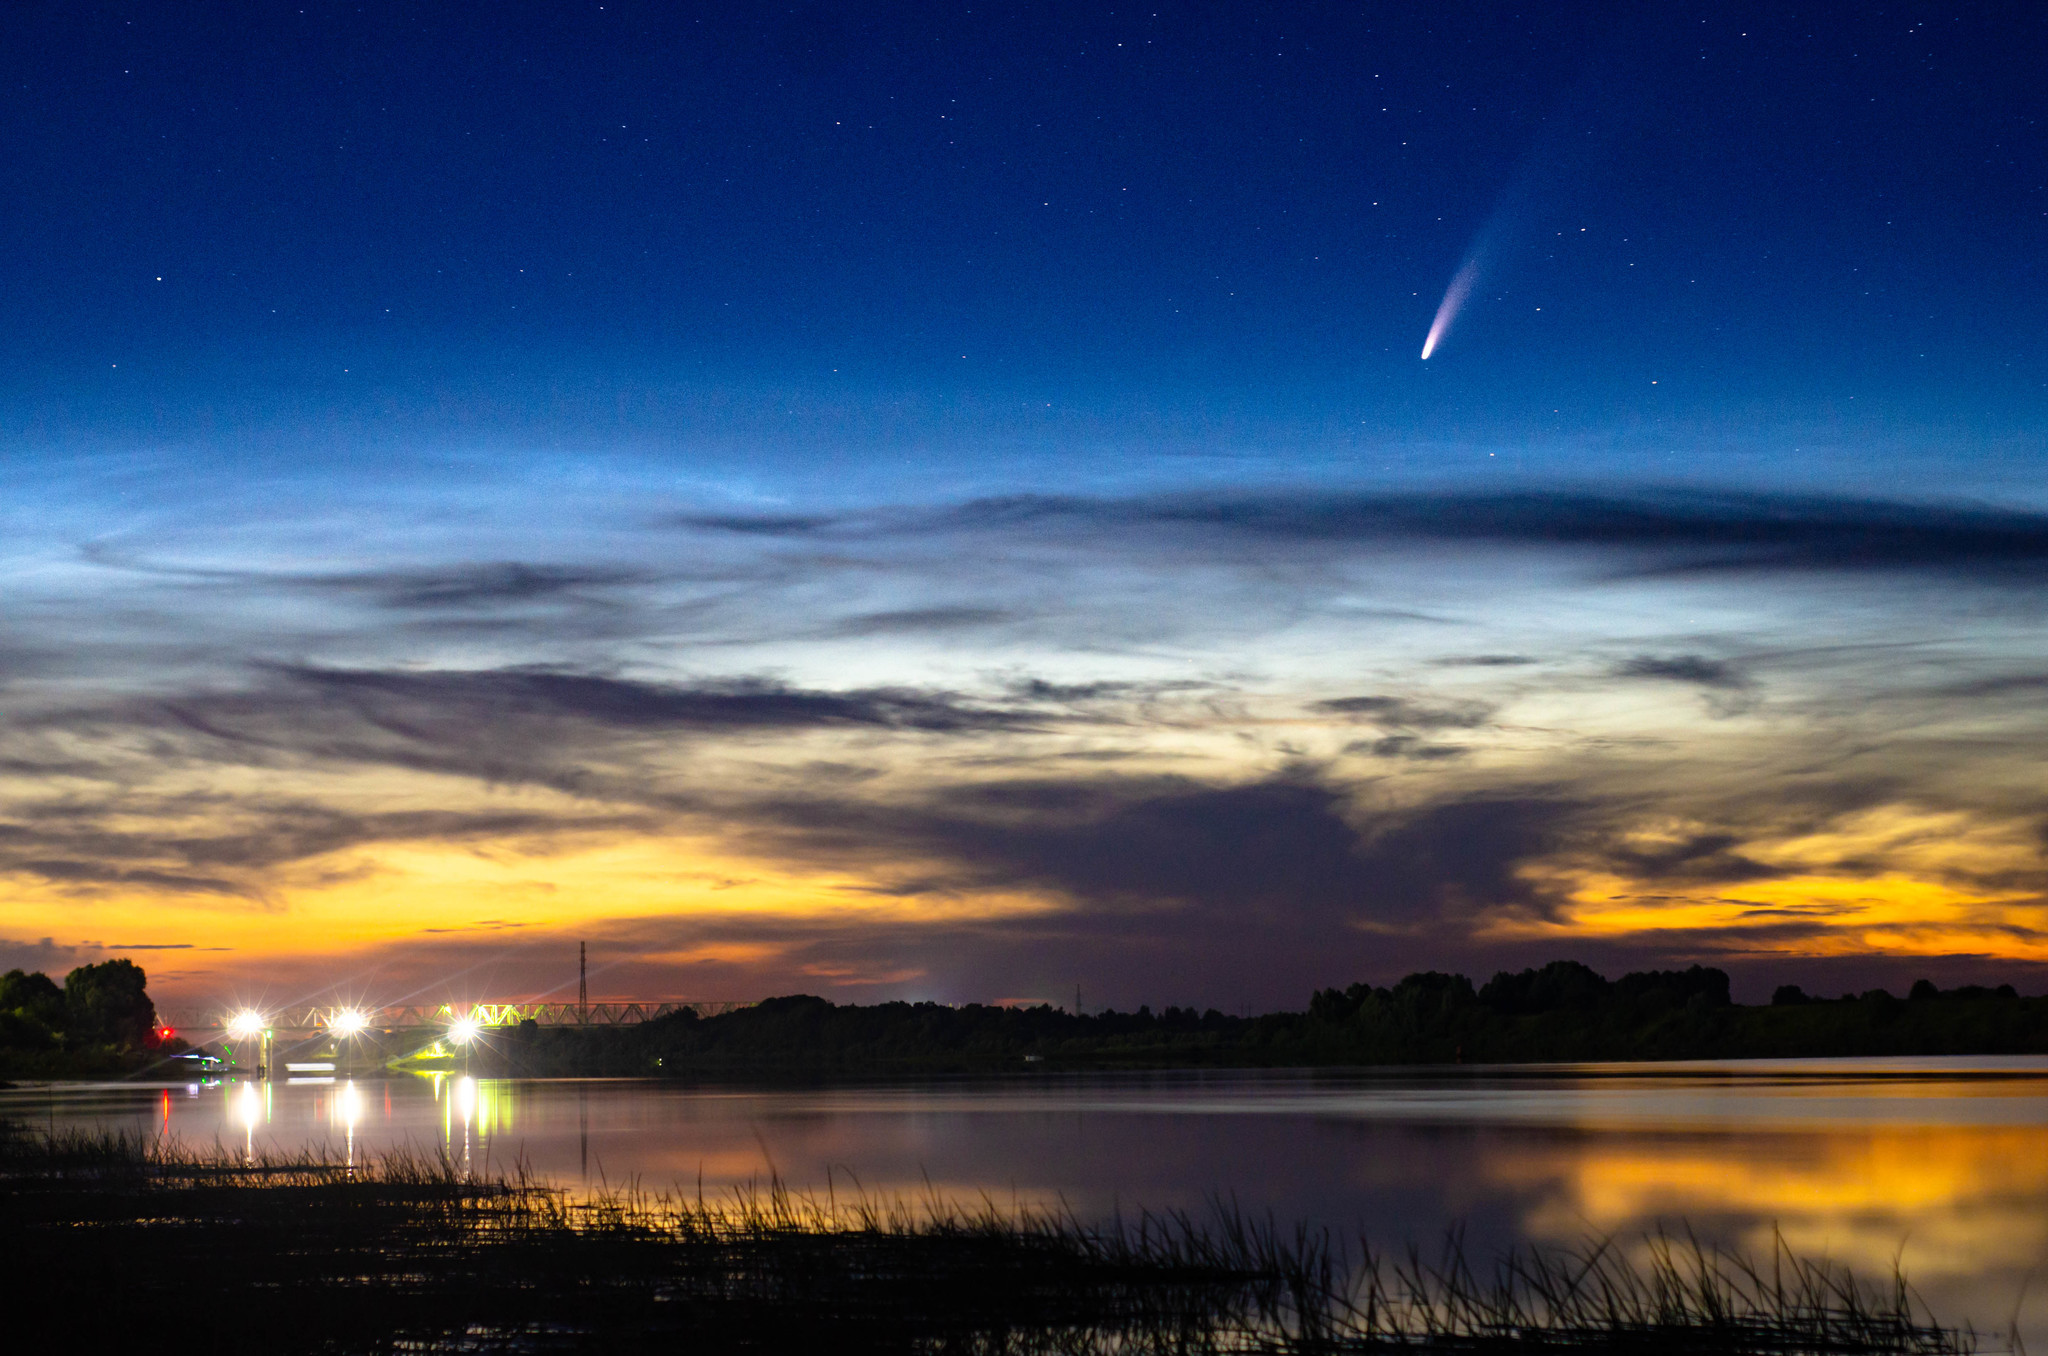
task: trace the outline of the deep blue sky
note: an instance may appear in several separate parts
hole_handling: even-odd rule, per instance
[[[0,32],[0,962],[51,967],[132,951],[191,1000],[542,993],[586,940],[624,994],[1050,998],[1081,982],[1104,1003],[1297,1004],[1313,986],[1577,956],[1606,965],[1724,963],[1738,988],[2038,980],[2048,957],[2048,654],[2048,148],[2048,11],[2025,5],[663,5],[6,5]],[[1446,285],[1479,248],[1481,280],[1439,352],[1418,356]]]
[[[714,441],[744,454],[818,435],[878,447],[912,437],[941,460],[1007,446],[1256,451],[1273,475],[1398,444],[1509,446],[1596,474],[1696,475],[1695,456],[1737,450],[1770,458],[1857,442],[1841,474],[1882,484],[1871,454],[2035,452],[2048,379],[2048,170],[2039,66],[2048,20],[2035,6],[1544,5],[700,6],[608,2],[601,5],[15,5],[0,20],[0,306],[7,316],[0,426],[31,445],[163,440],[262,446],[264,432],[364,445]],[[1419,341],[1452,270],[1519,174],[1530,190],[1505,225],[1506,250],[1440,358],[1418,364]]]

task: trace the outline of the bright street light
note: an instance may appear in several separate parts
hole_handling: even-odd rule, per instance
[[[264,1016],[254,1011],[245,1009],[233,1015],[227,1026],[227,1033],[234,1038],[243,1039],[250,1038],[260,1034],[265,1025]]]
[[[366,1015],[356,1009],[340,1009],[332,1014],[329,1024],[330,1030],[337,1035],[352,1035],[360,1032],[367,1028],[368,1022]]]
[[[447,1031],[449,1039],[459,1045],[467,1045],[481,1034],[482,1024],[472,1017],[464,1017],[453,1022]]]

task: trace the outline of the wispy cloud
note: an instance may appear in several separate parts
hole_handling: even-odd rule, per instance
[[[410,718],[475,720],[486,724],[535,719],[568,719],[621,728],[715,731],[863,727],[935,733],[958,733],[1022,728],[1043,719],[1030,713],[982,706],[956,695],[903,688],[874,688],[839,691],[802,690],[769,679],[743,678],[693,683],[661,683],[585,674],[526,669],[448,671],[336,670],[289,666],[276,671],[289,685],[342,698],[374,722],[399,729],[417,728]]]
[[[1739,690],[1752,686],[1749,677],[1733,664],[1695,654],[1682,654],[1669,656],[1640,655],[1630,658],[1616,667],[1615,674],[1623,678],[1641,678],[1672,681],[1725,690]]]
[[[1354,718],[1392,729],[1469,729],[1484,724],[1495,708],[1484,702],[1467,700],[1448,704],[1432,704],[1394,696],[1370,695],[1328,699],[1314,703],[1314,710],[1335,715]]]
[[[1664,568],[1964,571],[1989,576],[2031,577],[2048,566],[2048,515],[2012,510],[1821,496],[1650,491],[1618,496],[1565,490],[1501,492],[1220,492],[1114,499],[1029,495],[985,499],[936,511],[902,510],[832,516],[690,519],[693,528],[766,536],[797,535],[851,538],[919,533],[996,533],[1039,528],[1122,531],[1176,529],[1303,543],[1415,540],[1631,551],[1656,557]]]
[[[754,518],[669,508],[584,524],[561,551],[434,552],[409,541],[352,569],[173,549],[137,531],[127,552],[39,573],[0,650],[25,654],[0,717],[0,868],[25,902],[20,932],[62,934],[69,910],[109,910],[102,936],[191,935],[241,917],[324,946],[323,918],[367,918],[436,957],[476,942],[539,957],[571,930],[658,943],[673,974],[763,984],[916,984],[966,997],[1035,991],[1091,964],[1153,989],[1175,976],[1298,997],[1299,984],[1542,947],[1766,958],[1909,915],[1889,947],[2027,951],[2048,875],[2033,768],[2048,746],[2037,712],[2033,574],[2048,558],[2048,521],[2023,512],[1758,495],[1231,491],[1125,497],[1020,497]],[[280,951],[236,934],[238,965]]]

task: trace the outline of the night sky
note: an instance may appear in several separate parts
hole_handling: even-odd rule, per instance
[[[6,5],[0,22],[0,963],[58,970],[118,953],[142,960],[161,999],[271,1001],[559,996],[588,940],[596,996],[981,1000],[1298,1007],[1315,986],[1579,958],[1606,968],[1718,963],[1751,1000],[1787,979],[1828,992],[1931,978],[2048,988],[2048,437],[2048,12],[2035,5],[703,5]]]

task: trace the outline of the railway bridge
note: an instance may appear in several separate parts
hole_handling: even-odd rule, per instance
[[[208,1069],[268,1076],[327,1076],[370,1072],[380,1068],[423,1073],[466,1067],[469,1048],[495,1031],[524,1025],[590,1028],[632,1026],[685,1011],[711,1017],[753,1005],[735,1000],[613,999],[594,1002],[474,1002],[364,1006],[304,1006],[266,1011],[250,1008],[160,1015],[165,1025],[189,1042],[218,1053],[204,1055]]]
[[[391,1067],[452,1057],[495,1029],[523,1026],[614,1027],[636,1025],[686,1011],[708,1018],[751,1006],[749,1001],[677,999],[589,999],[587,947],[579,942],[576,1002],[466,1000],[440,1003],[369,1006],[361,1004],[300,1005],[271,1009],[240,1005],[178,1014],[159,1012],[160,1022],[192,1044],[217,1045],[230,1065],[270,1072],[282,1061],[286,1069],[334,1069],[339,1061],[354,1065],[367,1056]],[[322,1056],[293,1063],[292,1051]]]
[[[245,1038],[267,1032],[279,1038],[427,1031],[483,1031],[532,1021],[541,1026],[629,1026],[688,1010],[706,1018],[753,1006],[748,1000],[612,999],[589,1002],[489,1001],[381,1006],[307,1005],[265,1011],[254,1007],[160,1013],[161,1020],[189,1042],[201,1043],[225,1037]]]

